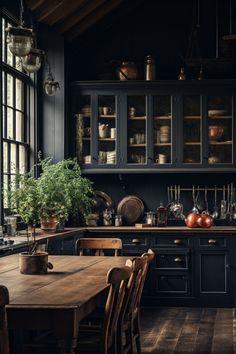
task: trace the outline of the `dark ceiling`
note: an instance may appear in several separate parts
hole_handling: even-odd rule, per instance
[[[38,21],[54,27],[63,35],[70,41],[75,39],[92,27],[96,24],[105,20],[115,13],[119,14],[125,2],[126,9],[132,10],[133,7],[137,5],[144,0],[138,0],[134,1],[130,0],[60,0],[26,0],[26,5]]]

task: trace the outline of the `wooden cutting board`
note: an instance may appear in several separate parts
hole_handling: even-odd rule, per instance
[[[122,215],[123,220],[124,224],[129,225],[133,225],[138,221],[142,219],[144,212],[144,205],[141,199],[137,197],[132,195],[129,195],[125,197],[118,203],[117,209],[117,213]]]

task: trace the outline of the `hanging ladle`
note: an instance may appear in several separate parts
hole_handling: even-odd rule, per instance
[[[217,187],[215,184],[214,195],[214,207],[212,215],[211,215],[213,219],[217,219],[219,216],[219,209],[217,205]]]

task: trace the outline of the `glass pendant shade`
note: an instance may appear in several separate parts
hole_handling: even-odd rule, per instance
[[[25,28],[21,26],[17,27],[9,27],[5,30],[7,34],[7,42],[9,46],[9,48],[13,55],[21,57],[28,55],[31,49],[33,41],[33,33],[32,29]]]
[[[57,89],[61,89],[60,88],[59,82],[57,82],[53,80],[48,80],[44,82],[44,86],[46,94],[50,96],[54,96],[56,93]]]
[[[23,57],[22,62],[22,66],[24,70],[30,73],[32,73],[37,72],[40,68],[42,63],[42,59],[44,54],[44,51],[35,48],[31,48],[30,52],[25,56]]]

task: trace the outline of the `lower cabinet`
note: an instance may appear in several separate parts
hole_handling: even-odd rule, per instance
[[[234,254],[233,235],[229,235],[223,236],[219,234],[212,236],[212,233],[207,234],[190,234],[168,234],[141,232],[104,232],[103,230],[102,237],[117,237],[121,238],[123,243],[123,255],[129,256],[140,255],[150,248],[155,251],[156,257],[150,266],[144,292],[144,304],[156,306],[166,305],[171,306],[195,306],[230,307],[235,306],[234,293],[236,293],[235,287],[234,272],[236,268],[236,261],[232,255]],[[90,230],[84,235],[90,237],[101,237],[100,232]]]

